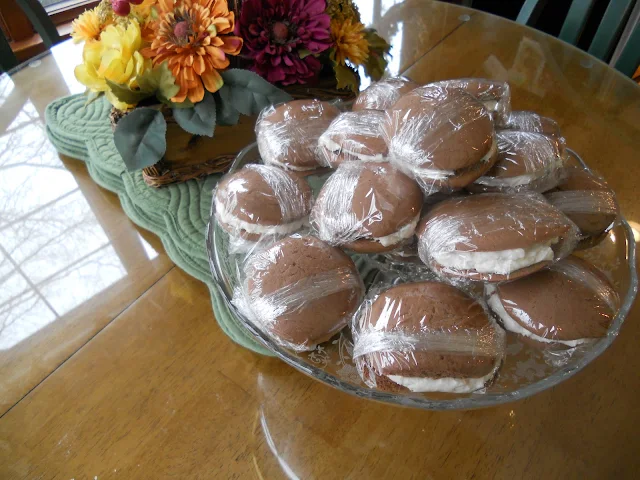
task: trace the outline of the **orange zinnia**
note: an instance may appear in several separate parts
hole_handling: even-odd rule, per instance
[[[144,56],[153,59],[153,64],[158,65],[166,61],[175,78],[180,90],[172,100],[178,104],[188,98],[193,103],[203,100],[205,87],[209,92],[216,92],[223,84],[223,80],[217,70],[228,68],[229,60],[226,55],[237,55],[242,47],[242,38],[225,34],[233,32],[234,26],[234,12],[229,12],[227,0],[159,0],[157,7],[157,19],[151,22],[147,30],[148,34],[147,41],[151,42],[151,46],[142,50]]]

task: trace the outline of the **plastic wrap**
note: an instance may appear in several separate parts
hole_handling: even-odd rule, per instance
[[[562,137],[559,126],[556,121],[550,118],[542,116],[534,112],[526,111],[512,111],[502,128],[543,134],[558,138]]]
[[[410,263],[423,264],[419,258],[418,253],[417,240],[414,235],[411,241],[397,249],[392,251],[385,254],[385,257],[395,262],[406,263]]]
[[[589,248],[601,241],[614,224],[619,214],[619,207],[614,192],[603,179],[596,176],[579,167],[570,167],[565,170],[565,178],[555,191],[549,192],[545,195],[548,201],[568,216],[578,227],[580,231],[580,248]]]
[[[416,236],[413,236],[411,241],[392,251],[383,254],[387,261],[385,263],[395,269],[403,278],[418,279],[429,279],[436,277],[427,266],[423,263],[418,254],[418,240]],[[452,194],[437,193],[426,197],[422,207],[421,217],[425,216],[429,210],[442,201],[453,198]],[[462,190],[453,195],[459,197],[469,194]],[[383,270],[385,265],[380,265]],[[397,267],[406,267],[404,268],[395,268]]]
[[[421,260],[443,276],[494,282],[518,278],[541,268],[570,254],[576,246],[578,239],[578,228],[560,211],[548,203],[542,195],[530,193],[517,195],[510,194],[488,193],[447,200],[437,205],[428,212],[418,228],[418,250]]]
[[[418,87],[418,84],[404,77],[391,77],[371,84],[367,89],[360,93],[353,106],[353,111],[368,110],[378,110],[383,111],[390,107],[403,95]]]
[[[320,165],[316,150],[318,138],[328,127],[334,118],[338,116],[340,112],[337,107],[326,102],[315,100],[295,100],[280,105],[266,107],[260,114],[256,122],[256,130],[257,142],[260,154],[265,164],[278,166],[286,169],[298,171],[308,171],[317,169]]]
[[[572,256],[530,276],[497,286],[486,284],[485,293],[489,306],[503,326],[508,330],[518,334],[530,341],[542,344],[556,344],[565,347],[575,347],[596,338],[604,337],[619,305],[619,297],[614,288],[602,273],[583,260]]]
[[[355,315],[352,327],[354,343],[353,357],[360,375],[367,385],[385,390],[438,391],[465,393],[483,388],[495,375],[504,353],[504,334],[488,314],[484,305],[452,286],[436,282],[417,282],[392,286],[384,285],[369,294]]]
[[[423,198],[420,189],[414,181],[388,164],[362,163],[343,163],[324,185],[320,192],[310,217],[310,221],[319,238],[333,245],[341,245],[362,253],[374,253],[391,250],[412,238],[419,219]]]
[[[563,142],[542,134],[520,131],[503,130],[496,133],[496,138],[498,150],[497,161],[491,169],[467,188],[475,192],[495,192],[515,193],[523,191],[544,192],[553,188],[561,181],[565,162]]]
[[[340,250],[330,246],[313,237],[294,235],[278,242],[248,257],[244,267],[245,279],[241,288],[235,292],[233,301],[237,308],[280,345],[298,351],[313,350],[318,344],[328,340],[345,326],[360,303],[365,288],[352,260]]]
[[[449,192],[466,186],[484,174],[494,163],[497,150],[493,125],[489,113],[480,102],[470,95],[459,89],[448,89],[437,86],[427,86],[416,89],[404,96],[390,109],[386,111],[382,131],[389,150],[389,160],[400,169],[417,180],[424,192],[428,195],[441,191]]]
[[[308,216],[311,210],[313,198],[309,185],[300,177],[273,166],[251,164],[232,174],[225,176],[219,183],[214,192],[215,216],[221,227],[233,237],[254,242],[264,236],[281,237],[296,232],[308,224]]]
[[[387,147],[379,128],[384,118],[384,112],[372,110],[364,110],[356,112],[346,112],[336,117],[326,131],[319,137],[318,148],[320,163],[325,166],[335,168],[342,163],[350,161],[373,162],[386,162]]]
[[[507,121],[511,112],[511,101],[510,88],[508,83],[494,80],[478,78],[460,78],[434,82],[426,86],[439,86],[445,88],[456,88],[461,89],[472,95],[482,102],[485,107],[490,113],[494,121],[498,125],[504,125]]]
[[[616,199],[613,192],[588,190],[577,190],[573,191],[556,191],[545,194],[548,201],[562,211],[569,217],[573,214],[601,214],[614,217],[617,217],[619,211]]]

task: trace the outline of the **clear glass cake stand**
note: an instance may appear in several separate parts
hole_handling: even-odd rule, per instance
[[[594,248],[575,253],[589,261],[605,272],[619,293],[621,306],[606,337],[570,354],[538,349],[522,342],[515,335],[507,334],[507,354],[495,382],[482,391],[469,394],[420,393],[392,394],[367,387],[359,378],[351,357],[352,345],[348,329],[311,352],[293,352],[278,345],[247,318],[240,314],[231,302],[234,289],[239,283],[240,262],[244,256],[230,253],[228,235],[216,224],[213,205],[206,239],[212,274],[220,291],[230,310],[255,338],[286,363],[317,380],[349,394],[386,403],[431,410],[471,409],[502,404],[522,399],[555,386],[581,370],[600,355],[616,338],[636,296],[638,285],[635,257],[635,244],[632,230],[623,216],[612,229],[605,240]],[[260,163],[260,158],[256,144],[252,144],[239,153],[230,170],[235,171],[250,163]],[[379,263],[372,260],[371,271],[364,280],[368,286],[375,284],[383,273],[377,274]],[[321,185],[326,176],[311,176],[307,178],[315,191]],[[572,161],[587,168],[578,155],[571,151]]]

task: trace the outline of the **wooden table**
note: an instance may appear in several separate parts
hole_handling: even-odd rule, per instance
[[[376,478],[423,479],[462,478],[638,478],[640,442],[640,356],[636,345],[640,330],[640,308],[636,304],[612,347],[579,374],[555,388],[525,400],[497,408],[463,412],[432,412],[397,408],[348,396],[305,376],[276,359],[258,356],[238,347],[221,332],[213,318],[207,289],[172,264],[157,238],[134,226],[123,213],[116,197],[92,183],[82,162],[59,158],[43,133],[44,107],[55,97],[82,90],[72,77],[81,50],[69,43],[56,47],[52,54],[0,82],[0,479],[77,479]],[[569,144],[618,191],[621,208],[633,227],[640,232],[640,141],[640,88],[599,61],[558,40],[500,18],[446,4],[423,1],[361,3],[364,20],[372,20],[393,43],[392,74],[403,73],[420,82],[463,76],[483,76],[511,82],[514,109],[533,109],[558,120]]]

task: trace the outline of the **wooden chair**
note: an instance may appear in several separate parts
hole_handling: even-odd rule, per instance
[[[588,53],[604,61],[609,58],[634,7],[636,0],[610,0],[605,12],[588,49]],[[596,0],[573,0],[570,7],[558,37],[562,40],[574,45],[579,41]],[[640,61],[640,34],[636,23],[633,33],[629,37],[619,61],[614,63],[614,67],[626,74],[631,75]],[[526,0],[516,20],[519,24],[534,25],[548,0]]]
[[[9,43],[5,37],[4,34],[0,34],[0,72],[8,71],[18,65],[18,61],[16,57],[11,48]]]
[[[611,64],[621,72],[628,76],[632,76],[636,69],[640,63],[640,2],[639,0],[634,8],[611,59]]]
[[[50,48],[62,40],[55,26],[49,17],[44,7],[36,0],[16,0],[17,4],[24,12],[47,48]],[[14,67],[18,64],[18,60],[12,51],[8,42],[4,35],[0,35],[0,71],[7,71]]]

